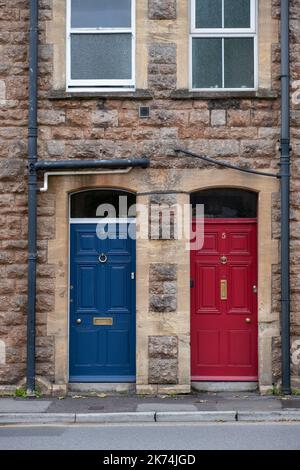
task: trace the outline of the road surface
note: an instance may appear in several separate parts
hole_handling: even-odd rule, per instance
[[[58,450],[62,449],[71,450],[116,450],[120,449],[135,450],[146,450],[150,449],[157,450],[174,450],[178,449],[207,450],[224,449],[228,450],[251,449],[279,449],[283,450],[294,449],[300,449],[300,424],[284,423],[206,423],[199,424],[193,423],[158,423],[148,424],[121,424],[89,425],[17,426],[0,426],[0,450],[16,450],[21,449],[36,450],[43,449]]]

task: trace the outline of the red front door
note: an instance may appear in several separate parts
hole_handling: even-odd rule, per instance
[[[191,250],[191,368],[193,381],[256,381],[258,377],[258,351],[257,338],[258,334],[257,315],[257,225],[255,219],[205,219],[204,226],[204,247],[198,251]],[[201,230],[201,224],[194,218],[193,223],[193,232]]]

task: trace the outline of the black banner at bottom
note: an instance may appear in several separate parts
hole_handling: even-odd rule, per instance
[[[31,465],[32,470],[36,467],[40,469],[43,464],[48,465],[73,464],[85,466],[92,465],[90,469],[115,467],[127,469],[151,468],[155,467],[182,468],[195,468],[200,465],[206,464],[210,465],[215,464],[219,464],[223,467],[227,464],[232,468],[240,468],[245,465],[271,465],[275,468],[285,466],[294,462],[299,464],[299,453],[296,451],[193,451],[181,450],[171,451],[152,450],[144,451],[111,451],[93,451],[0,451],[0,456],[1,468],[5,464],[14,465],[12,464]]]

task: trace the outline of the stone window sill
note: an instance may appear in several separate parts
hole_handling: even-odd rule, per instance
[[[196,99],[202,100],[215,99],[213,100],[222,99],[231,99],[235,98],[246,99],[268,99],[273,100],[278,98],[278,94],[276,91],[268,89],[259,89],[255,91],[234,91],[204,92],[196,92],[190,91],[186,89],[179,89],[171,92],[170,98],[175,100]]]
[[[147,90],[138,89],[138,90],[130,92],[83,92],[68,92],[64,90],[52,90],[46,97],[51,100],[61,100],[84,99],[92,99],[96,98],[103,99],[107,99],[114,100],[112,99],[120,100],[118,99],[125,100],[129,99],[138,100],[149,100],[153,99],[151,93]]]

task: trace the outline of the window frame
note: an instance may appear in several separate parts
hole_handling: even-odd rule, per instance
[[[131,27],[111,28],[100,27],[98,28],[71,28],[71,0],[67,0],[66,5],[66,91],[69,92],[117,92],[122,92],[135,91],[135,68],[136,46],[136,0],[131,0]],[[121,34],[119,33],[131,34],[131,79],[71,79],[71,35],[74,34]]]
[[[254,91],[258,89],[258,4],[257,0],[250,0],[250,28],[196,28],[196,0],[191,0],[190,5],[190,20],[189,55],[189,90],[192,92],[214,92],[218,93],[234,91],[232,92]],[[227,88],[223,87],[217,88],[213,87],[205,88],[197,88],[193,87],[193,38],[219,38],[223,39],[230,38],[253,38],[254,59],[254,84],[253,88],[244,87],[238,88]],[[222,85],[224,85],[225,72],[224,63],[224,41],[222,41]],[[224,9],[224,0],[222,0],[222,9]]]

